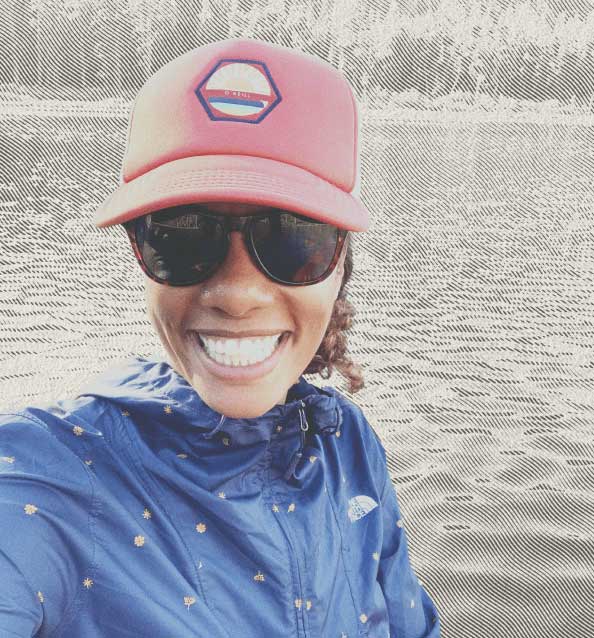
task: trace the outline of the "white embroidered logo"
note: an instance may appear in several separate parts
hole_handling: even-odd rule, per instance
[[[378,507],[378,503],[372,498],[366,495],[357,495],[349,500],[348,516],[351,522],[354,522],[363,517],[375,508]]]

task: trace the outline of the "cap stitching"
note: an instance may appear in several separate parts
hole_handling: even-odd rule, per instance
[[[357,164],[358,148],[359,141],[358,136],[358,123],[359,117],[357,108],[353,92],[347,82],[349,93],[353,107],[354,119],[354,139],[353,158],[354,174],[353,178],[349,192],[353,190],[356,184],[358,168]]]

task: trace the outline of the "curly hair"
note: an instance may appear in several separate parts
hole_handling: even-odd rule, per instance
[[[332,374],[334,367],[349,383],[348,391],[355,394],[365,386],[361,366],[352,361],[348,353],[348,338],[347,331],[351,328],[356,310],[347,297],[346,286],[350,280],[353,269],[353,260],[352,253],[353,233],[349,233],[345,258],[343,279],[341,285],[326,332],[315,355],[305,370],[303,374],[318,374],[324,379],[328,379]]]

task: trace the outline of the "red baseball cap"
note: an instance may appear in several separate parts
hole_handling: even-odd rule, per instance
[[[193,202],[232,201],[275,207],[295,212],[353,231],[366,231],[370,224],[368,211],[359,200],[359,121],[356,99],[346,78],[329,63],[308,54],[261,41],[241,38],[224,40],[194,49],[168,63],[146,81],[137,94],[129,123],[120,185],[96,211],[94,223],[100,228],[117,224],[160,209]]]

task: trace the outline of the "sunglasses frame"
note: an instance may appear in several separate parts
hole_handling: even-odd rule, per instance
[[[143,259],[136,237],[136,228],[137,220],[142,216],[131,219],[121,224],[125,229],[136,259],[144,273],[152,280],[159,284],[174,287],[185,287],[203,283],[211,277],[224,262],[228,254],[230,244],[229,235],[231,231],[240,231],[253,263],[270,279],[276,283],[287,286],[304,286],[313,285],[324,280],[334,271],[344,247],[348,242],[349,230],[337,227],[338,232],[335,253],[326,271],[319,277],[312,281],[306,282],[286,282],[277,278],[269,272],[259,259],[251,239],[251,227],[255,220],[276,216],[282,213],[287,213],[302,219],[309,219],[305,216],[283,209],[279,209],[274,213],[241,216],[220,214],[210,212],[199,209],[197,212],[207,217],[215,218],[224,225],[226,244],[226,250],[223,258],[214,271],[207,278],[191,283],[174,283],[162,279],[150,272]],[[154,211],[145,215],[168,211],[172,211],[176,208],[187,208],[188,204]]]

